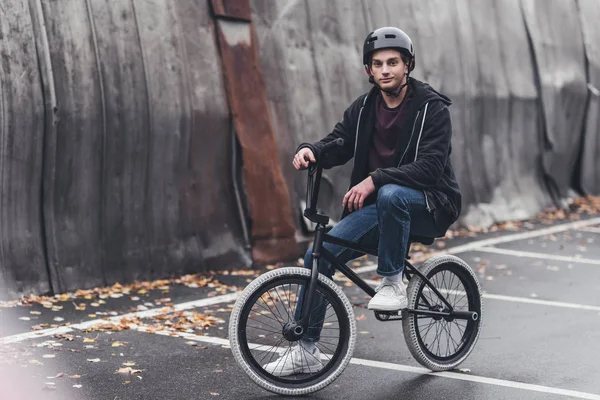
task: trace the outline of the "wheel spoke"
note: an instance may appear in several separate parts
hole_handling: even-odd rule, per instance
[[[281,388],[286,384],[293,384],[300,388],[305,388],[313,385],[315,374],[327,376],[333,372],[332,368],[341,361],[351,347],[347,341],[355,339],[355,335],[351,336],[347,319],[353,316],[338,296],[337,289],[330,286],[320,278],[315,289],[315,294],[311,308],[303,307],[303,295],[309,282],[307,274],[290,271],[289,276],[279,273],[266,272],[271,276],[255,287],[244,304],[238,305],[241,309],[236,335],[238,339],[237,344],[242,355],[237,361],[243,364],[245,371],[267,377],[272,374],[273,384]],[[302,313],[309,317],[307,334],[314,335],[320,339],[315,344],[320,350],[320,358],[313,353],[302,351],[305,347],[301,341],[291,341],[283,336],[282,327]],[[291,375],[277,377],[284,368],[290,368],[293,355],[297,370]],[[323,368],[316,368],[316,361],[323,364]],[[269,369],[261,369],[265,364],[271,364]],[[296,354],[296,350],[303,352]]]

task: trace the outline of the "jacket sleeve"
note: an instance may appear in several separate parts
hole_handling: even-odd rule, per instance
[[[303,143],[297,148],[296,153],[302,148],[307,147],[313,151],[317,160],[324,169],[329,169],[335,166],[343,165],[347,162],[354,156],[354,152],[356,125],[358,121],[358,115],[364,98],[362,95],[350,105],[345,111],[343,115],[343,119],[336,124],[332,132],[320,141],[313,143]],[[339,138],[344,139],[344,145],[340,147],[335,147],[331,148],[323,155],[321,149],[325,144]]]
[[[377,189],[386,184],[396,184],[418,189],[425,189],[434,187],[442,177],[448,159],[450,155],[452,130],[450,114],[448,108],[440,103],[434,103],[430,115],[426,116],[422,134],[417,145],[417,160],[392,168],[378,169],[370,174]]]

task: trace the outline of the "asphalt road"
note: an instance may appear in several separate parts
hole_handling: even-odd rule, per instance
[[[304,398],[319,399],[547,399],[578,398],[600,400],[600,229],[600,218],[587,217],[576,227],[572,221],[557,221],[551,225],[537,225],[512,231],[445,240],[443,250],[455,253],[474,267],[484,291],[483,331],[475,350],[460,367],[462,371],[434,374],[425,370],[412,358],[403,339],[401,322],[378,322],[366,308],[368,300],[360,290],[340,284],[353,303],[359,332],[353,360],[341,376],[331,386]],[[0,308],[0,399],[273,399],[281,397],[265,391],[253,383],[235,362],[227,343],[227,322],[234,298],[253,276],[215,273],[179,284],[171,282],[144,287],[108,290],[72,298],[57,298],[54,303]],[[360,259],[361,276],[367,280],[375,277],[371,259]],[[111,326],[106,319],[104,329],[93,328],[101,318],[113,318]]]

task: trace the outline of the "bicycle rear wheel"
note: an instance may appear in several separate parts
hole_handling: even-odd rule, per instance
[[[290,395],[300,395],[318,391],[333,382],[342,372],[349,362],[352,355],[356,338],[356,324],[351,304],[340,288],[331,280],[320,274],[315,298],[321,299],[325,313],[318,322],[312,318],[309,327],[322,326],[319,340],[316,345],[320,352],[322,370],[311,370],[310,365],[313,360],[299,358],[299,365],[292,362],[294,373],[286,376],[281,376],[284,364],[291,361],[293,349],[298,343],[287,339],[283,333],[285,325],[294,321],[294,316],[298,307],[300,294],[307,286],[310,280],[311,271],[306,268],[279,268],[263,274],[249,284],[238,299],[232,311],[229,328],[229,338],[234,358],[254,382],[265,389],[279,394]],[[275,368],[265,366],[275,364]]]
[[[412,355],[420,364],[434,371],[443,371],[455,368],[467,358],[476,344],[482,327],[482,306],[480,285],[472,269],[460,258],[450,255],[441,255],[430,258],[418,269],[446,299],[455,311],[469,311],[477,313],[477,320],[456,319],[450,320],[443,317],[415,314],[404,310],[402,316],[403,328],[405,340]],[[408,308],[416,310],[447,312],[447,307],[441,299],[430,289],[422,278],[415,274],[411,279],[408,286]]]

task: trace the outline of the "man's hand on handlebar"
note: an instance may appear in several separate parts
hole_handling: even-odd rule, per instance
[[[350,189],[344,197],[343,202],[344,209],[347,205],[349,211],[351,212],[362,209],[366,198],[375,191],[375,187],[371,175],[355,186]]]
[[[293,162],[294,167],[298,170],[302,170],[307,169],[310,163],[316,163],[316,159],[313,153],[309,148],[305,147],[305,148],[300,149],[294,157]]]

